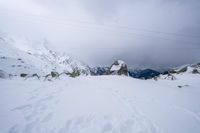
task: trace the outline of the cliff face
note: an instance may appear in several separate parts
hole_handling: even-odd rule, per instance
[[[127,66],[125,62],[120,60],[118,60],[114,62],[111,66],[108,72],[108,74],[117,75],[124,75],[128,76],[128,70]]]

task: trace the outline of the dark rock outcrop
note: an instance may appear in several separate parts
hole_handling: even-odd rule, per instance
[[[29,74],[22,73],[21,72],[20,77],[26,78],[25,77],[29,76],[27,75]]]
[[[145,79],[149,79],[159,76],[161,73],[157,71],[150,69],[146,69],[142,70],[129,70],[129,76],[134,78]]]
[[[96,76],[102,75],[106,75],[106,74],[109,69],[109,67],[94,67],[90,68],[90,71],[91,75]]]
[[[107,73],[107,74],[111,75],[109,74],[114,75],[124,75],[128,76],[128,70],[127,66],[124,61],[118,60],[114,62],[109,69]]]
[[[5,72],[1,70],[0,71],[0,79],[5,79],[9,78],[9,75]]]
[[[182,73],[187,71],[188,69],[188,67],[186,66],[182,68],[177,71],[177,73]]]
[[[167,75],[164,79],[172,80],[176,80],[176,77],[173,75],[169,73],[168,75],[167,73]]]
[[[199,74],[200,73],[197,69],[193,69],[192,74]]]

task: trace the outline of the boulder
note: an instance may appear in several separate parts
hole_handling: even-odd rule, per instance
[[[5,79],[9,78],[9,75],[5,72],[1,70],[0,71],[0,79]]]
[[[21,72],[20,77],[24,77],[23,78],[28,76],[28,74],[22,73]]]
[[[178,73],[182,73],[187,71],[188,69],[188,67],[186,66],[181,68],[178,70]]]
[[[173,75],[169,73],[164,79],[171,80],[176,80],[176,77]]]
[[[59,73],[57,72],[53,72],[52,70],[51,74],[52,78],[60,76],[59,75]]]
[[[197,69],[193,69],[192,74],[199,74],[199,71]]]

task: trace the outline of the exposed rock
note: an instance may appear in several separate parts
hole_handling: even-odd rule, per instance
[[[143,70],[129,70],[129,72],[128,72],[130,77],[142,79],[149,79],[159,76],[161,73],[157,71],[150,69],[145,69]]]
[[[62,75],[68,76],[71,74],[67,72],[63,72],[59,74],[59,77],[64,76]]]
[[[23,78],[28,76],[28,74],[22,73],[21,72],[20,77],[24,77]]]
[[[52,71],[51,73],[46,75],[45,77],[44,75],[45,79],[43,80],[49,80],[49,82],[52,78],[56,78],[54,79],[59,78],[59,73],[58,72],[54,72]]]
[[[40,79],[40,76],[36,73],[34,74],[28,76],[27,75],[25,79],[26,79],[37,77],[35,78]]]
[[[9,75],[5,72],[1,70],[0,71],[0,79],[5,79],[9,78]]]
[[[158,81],[159,77],[160,76],[156,76],[151,79],[154,79],[156,81]]]
[[[40,79],[40,75],[39,77],[37,73],[34,74],[30,77],[38,77],[36,78]]]
[[[51,74],[52,78],[60,76],[59,75],[59,73],[57,72],[51,72]]]
[[[6,59],[6,57],[4,56],[2,56],[1,59]]]
[[[100,75],[106,75],[106,74],[109,69],[109,67],[91,67],[90,70],[91,75],[97,76]]]
[[[173,74],[177,73],[177,71],[173,69],[170,69],[168,72],[168,73]]]
[[[195,63],[197,64],[194,64],[190,67],[199,68],[200,68],[200,63]]]
[[[169,73],[164,79],[172,80],[176,80],[176,77],[173,75]]]
[[[186,66],[182,68],[181,68],[176,72],[178,73],[182,73],[187,71],[188,69],[188,67]]]
[[[81,76],[80,75],[80,71],[76,70],[75,70],[71,73],[69,73],[69,76],[74,78],[75,77]]]
[[[188,70],[188,66],[183,66],[185,67],[181,67],[178,69],[170,69],[167,71],[166,71],[163,73],[164,75],[169,74],[177,74],[186,72]]]
[[[128,73],[128,69],[127,66],[124,61],[119,60],[117,61],[116,61],[113,63],[108,71],[108,74],[119,75],[126,75],[127,77]]]
[[[189,85],[179,85],[178,88],[189,87]]]
[[[193,69],[192,73],[195,74],[199,74],[199,71],[197,69]]]

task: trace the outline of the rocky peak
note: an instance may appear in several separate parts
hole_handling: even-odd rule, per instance
[[[114,62],[111,66],[108,73],[110,74],[117,75],[126,75],[127,77],[128,73],[128,69],[127,66],[125,62],[121,60],[118,60]]]

